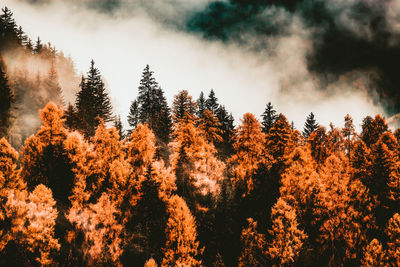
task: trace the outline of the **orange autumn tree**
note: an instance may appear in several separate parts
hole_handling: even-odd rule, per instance
[[[364,256],[361,262],[361,266],[366,267],[376,267],[385,266],[385,250],[384,250],[382,245],[377,239],[373,239],[369,244],[364,250]]]
[[[175,195],[170,198],[168,209],[169,217],[166,229],[166,243],[164,251],[164,257],[162,262],[162,266],[201,266],[202,262],[199,258],[202,253],[202,249],[199,248],[199,243],[197,239],[196,222],[184,200],[180,197]]]
[[[31,190],[37,185],[42,183],[52,189],[54,198],[64,204],[67,204],[74,182],[75,177],[73,171],[74,167],[65,149],[64,143],[67,138],[68,132],[64,127],[63,110],[51,102],[46,105],[44,109],[40,110],[40,115],[43,125],[34,136],[29,137],[25,142],[23,149],[21,165],[22,165],[21,175],[28,185]]]
[[[235,151],[235,153],[229,160],[231,167],[230,171],[232,176],[231,180],[233,185],[237,190],[241,191],[243,196],[245,196],[252,192],[256,184],[255,177],[260,169],[268,169],[270,164],[268,156],[264,147],[265,140],[265,136],[262,132],[262,127],[258,120],[251,113],[246,113],[243,117],[242,124],[238,126],[236,134],[236,141],[233,146]]]
[[[238,260],[238,267],[253,266],[266,266],[266,252],[265,254],[266,247],[266,243],[265,236],[257,231],[257,222],[250,218],[247,218],[248,226],[242,230],[241,239],[242,248],[241,249],[241,254]]]
[[[176,176],[177,193],[185,199],[191,207],[197,204],[201,204],[202,198],[209,195],[216,196],[220,189],[220,183],[224,176],[225,164],[216,157],[217,152],[213,145],[206,140],[199,129],[195,127],[192,121],[182,121],[177,125],[174,133],[175,138],[172,144],[173,152],[170,160]]]
[[[273,206],[271,215],[272,223],[272,228],[269,232],[273,237],[268,249],[268,254],[274,264],[282,266],[284,265],[295,264],[298,257],[302,249],[304,241],[307,239],[307,235],[300,229],[295,209],[288,204],[281,198],[279,198],[276,204]]]
[[[387,254],[388,262],[394,265],[395,266],[399,266],[400,264],[400,215],[397,213],[395,213],[392,218],[390,218],[387,224],[385,231],[388,240],[387,243]]]

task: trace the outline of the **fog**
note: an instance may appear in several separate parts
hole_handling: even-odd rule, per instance
[[[165,92],[169,103],[178,91],[186,89],[196,100],[202,90],[207,96],[210,89],[214,89],[220,103],[232,112],[237,121],[248,111],[260,117],[267,102],[271,101],[275,108],[287,116],[290,121],[294,121],[296,127],[302,129],[306,117],[311,111],[315,114],[318,122],[326,126],[331,122],[338,126],[342,126],[344,117],[348,112],[355,119],[355,123],[358,127],[363,117],[384,112],[384,107],[378,104],[362,89],[354,90],[354,84],[347,81],[330,85],[331,90],[321,90],[319,81],[314,73],[310,73],[306,64],[306,57],[314,48],[310,41],[312,30],[306,28],[300,19],[295,16],[288,18],[284,12],[275,18],[285,20],[289,34],[268,38],[268,52],[261,50],[253,50],[234,42],[224,42],[216,40],[206,40],[196,35],[180,30],[179,24],[184,15],[205,5],[208,1],[134,1],[112,13],[104,12],[89,7],[81,1],[46,1],[36,4],[15,0],[5,0],[5,4],[13,11],[16,21],[33,40],[38,36],[46,43],[51,42],[59,50],[72,57],[78,73],[86,73],[90,65],[90,59],[94,59],[104,78],[115,108],[115,113],[120,114],[125,125],[131,101],[136,97],[141,74],[147,63],[155,73],[155,78]],[[242,38],[253,38],[245,33]]]

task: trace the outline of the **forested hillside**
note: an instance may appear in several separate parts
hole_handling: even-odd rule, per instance
[[[10,10],[4,8],[0,17],[0,70],[0,266],[306,266],[400,266],[400,130],[391,131],[383,115],[366,116],[358,133],[350,115],[344,117],[344,128],[338,128],[332,124],[327,128],[317,123],[318,115],[310,112],[303,129],[299,130],[269,102],[260,117],[247,113],[235,124],[233,117],[216,96],[217,91],[211,90],[195,99],[185,90],[180,91],[169,105],[153,71],[146,65],[141,75],[137,98],[132,100],[128,118],[129,127],[124,131],[120,117],[115,114],[101,73],[93,60],[88,72],[73,86],[76,76],[72,61],[50,45],[42,45],[39,37],[34,45],[15,23]],[[77,92],[72,101],[65,102],[65,95]],[[40,117],[36,125],[35,116]]]

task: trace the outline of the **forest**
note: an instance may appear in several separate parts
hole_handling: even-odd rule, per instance
[[[368,116],[363,119],[359,133],[350,115],[345,116],[343,129],[331,124],[327,127],[320,125],[312,111],[307,118],[303,129],[299,130],[268,101],[260,118],[247,112],[236,124],[232,114],[222,105],[213,89],[195,99],[185,90],[179,91],[170,106],[153,72],[147,64],[140,77],[137,98],[132,100],[128,120],[129,128],[124,130],[120,116],[115,114],[103,77],[93,61],[88,72],[80,78],[76,73],[72,61],[50,44],[42,44],[39,37],[34,43],[16,23],[10,9],[3,7],[0,18],[0,266],[400,266],[400,129],[392,130],[382,115]],[[14,62],[40,62],[40,71],[33,71],[29,65]],[[72,91],[75,96],[74,102],[67,103],[66,98]]]

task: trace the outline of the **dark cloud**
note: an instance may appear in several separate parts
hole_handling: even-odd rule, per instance
[[[195,14],[188,20],[186,25],[189,32],[200,34],[203,38],[221,40],[225,42],[235,42],[256,50],[265,50],[272,55],[274,51],[268,40],[277,36],[282,36],[293,33],[288,30],[289,20],[295,16],[300,17],[305,26],[309,30],[313,48],[306,56],[308,70],[317,75],[323,89],[347,73],[358,71],[369,74],[370,78],[367,82],[370,92],[378,101],[386,106],[389,114],[400,111],[400,76],[397,70],[398,62],[400,62],[400,44],[395,41],[399,39],[398,33],[393,31],[388,12],[393,1],[372,0],[344,1],[315,0],[293,1],[288,0],[248,1],[231,0],[210,2],[205,9]],[[281,18],[282,11],[286,16]]]

